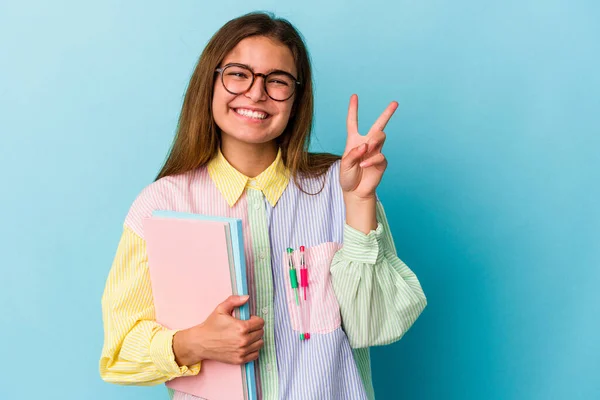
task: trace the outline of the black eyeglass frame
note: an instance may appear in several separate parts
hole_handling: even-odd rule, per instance
[[[238,95],[246,92],[251,89],[254,84],[256,77],[263,77],[263,86],[264,90],[268,97],[275,101],[281,102],[289,100],[296,92],[296,87],[301,85],[301,83],[298,79],[288,72],[279,70],[273,71],[267,74],[259,73],[255,73],[248,65],[236,63],[229,63],[222,67],[216,68],[215,71],[219,73],[221,77],[221,82],[226,91],[231,94]],[[252,74],[252,80],[250,84],[246,90],[242,92],[238,93],[233,92],[229,90],[225,84],[224,80],[224,76],[223,72],[230,67],[238,67],[246,69]],[[292,92],[290,96],[285,99],[276,99],[272,97],[269,93],[267,89],[267,80],[269,76],[274,74],[283,75],[290,77],[293,81],[295,85]]]

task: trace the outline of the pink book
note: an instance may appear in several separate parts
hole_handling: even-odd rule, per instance
[[[153,296],[157,322],[170,329],[185,329],[201,323],[213,312],[215,308],[229,296],[236,293],[236,276],[229,222],[220,221],[178,218],[152,217],[144,220],[144,228]],[[172,389],[210,400],[243,400],[248,398],[247,391],[246,373],[244,366],[227,364],[211,360],[203,360],[198,376],[182,377],[169,381],[166,385]]]

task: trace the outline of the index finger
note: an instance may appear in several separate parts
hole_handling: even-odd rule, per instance
[[[348,133],[358,133],[358,96],[355,94],[353,94],[350,99],[349,110],[348,108],[347,125],[347,129]]]
[[[378,131],[383,131],[394,113],[398,107],[398,103],[396,101],[392,101],[388,106],[375,122],[369,132],[370,133]]]

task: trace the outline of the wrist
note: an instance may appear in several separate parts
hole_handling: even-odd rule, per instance
[[[367,197],[359,197],[349,194],[344,196],[346,216],[346,223],[353,228],[367,234],[372,230],[377,229],[376,208],[377,199],[376,199],[375,195]]]
[[[377,198],[376,197],[375,193],[368,195],[364,196],[360,196],[355,194],[351,192],[343,192],[343,198],[346,205],[351,204],[356,204],[360,205],[361,204],[376,203]]]
[[[177,331],[173,337],[173,351],[175,358],[175,360],[179,366],[190,366],[196,364],[202,360],[202,358],[199,349],[194,349],[194,346],[190,346],[190,329],[185,330]]]

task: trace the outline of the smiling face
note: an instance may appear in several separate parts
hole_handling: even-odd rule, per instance
[[[288,123],[291,113],[295,95],[285,101],[276,101],[270,98],[265,91],[263,77],[256,77],[252,86],[247,92],[236,95],[229,92],[224,88],[220,75],[215,82],[212,104],[213,117],[221,132],[222,143],[240,142],[248,144],[262,144],[270,142],[282,134]],[[266,74],[274,70],[284,71],[296,77],[297,72],[293,56],[289,48],[279,42],[266,37],[258,37],[245,38],[225,57],[220,67],[233,63],[247,65],[256,73]]]

